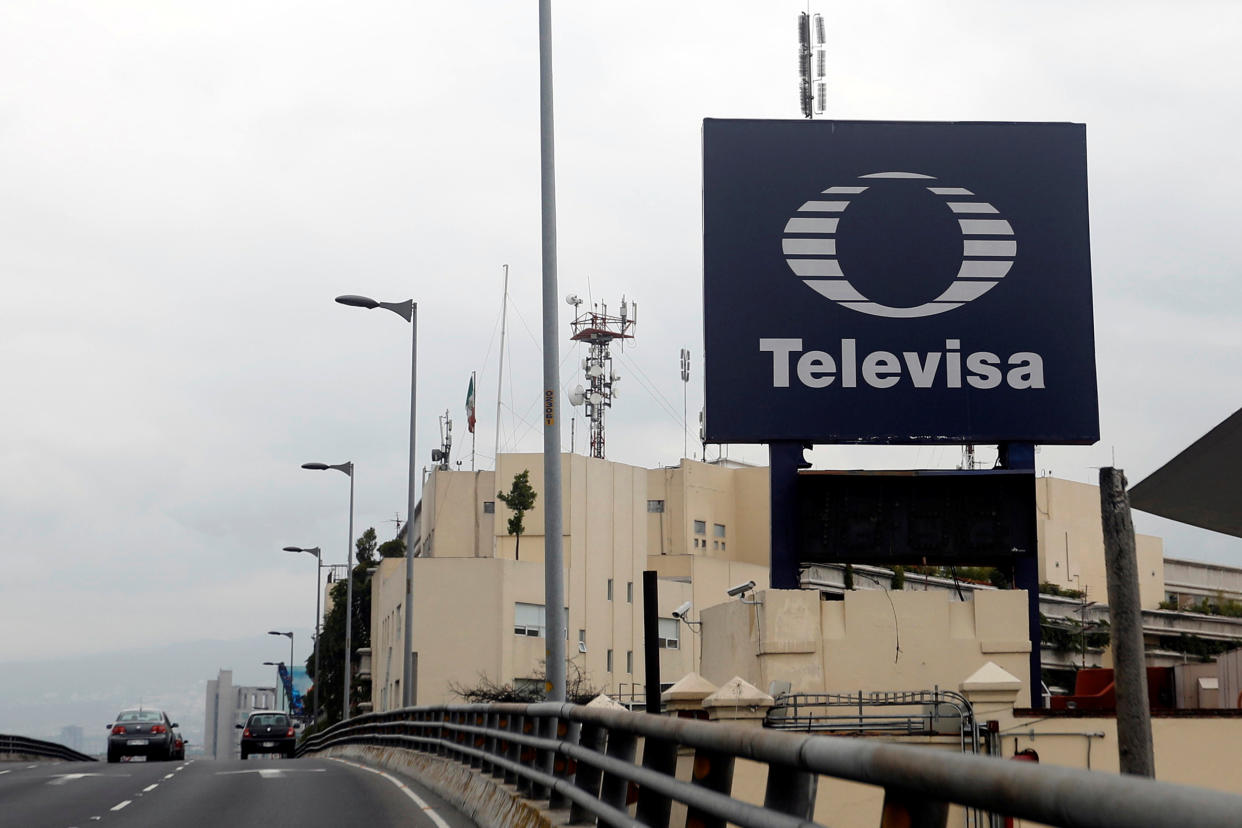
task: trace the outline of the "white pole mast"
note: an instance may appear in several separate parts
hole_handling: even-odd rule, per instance
[[[506,263],[504,267],[504,286],[502,302],[502,319],[500,339],[496,410],[494,456],[494,465],[498,471],[500,428],[501,400],[506,325],[507,315],[507,291],[509,267]]]

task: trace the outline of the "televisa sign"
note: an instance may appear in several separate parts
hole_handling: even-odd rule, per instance
[[[1098,434],[1086,179],[1085,128],[1081,124],[711,120],[704,121],[705,438],[710,442],[930,443],[975,442],[1094,443]]]

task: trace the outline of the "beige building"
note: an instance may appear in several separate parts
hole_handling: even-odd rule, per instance
[[[689,600],[693,620],[701,607],[721,601],[731,585],[753,579],[761,588],[767,585],[768,486],[766,468],[713,466],[686,460],[673,469],[649,469],[571,454],[562,455],[564,550],[570,672],[581,672],[585,685],[624,696],[640,694],[645,681],[642,638],[642,572],[657,571],[661,678],[666,684],[699,667],[700,641],[692,626],[672,617],[673,610]],[[543,459],[539,453],[500,456],[497,472],[432,471],[415,522],[418,556],[414,562],[414,616],[415,702],[425,704],[459,700],[452,688],[478,685],[483,678],[496,684],[539,682],[545,653]],[[372,703],[376,711],[400,706],[404,625],[404,560],[384,559],[372,580]],[[519,539],[506,533],[510,514],[495,495],[526,469],[539,498],[524,518],[525,532]]]

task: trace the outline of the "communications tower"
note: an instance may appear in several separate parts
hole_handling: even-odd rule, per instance
[[[582,366],[589,387],[578,385],[569,395],[569,402],[575,406],[584,405],[586,418],[590,424],[590,457],[605,458],[605,412],[612,404],[620,377],[613,369],[610,348],[613,341],[633,338],[636,324],[636,302],[621,301],[619,316],[610,316],[604,303],[593,303],[590,311],[578,312],[583,300],[572,294],[566,297],[566,302],[575,308],[575,318],[571,324],[571,340],[588,344],[589,350]]]

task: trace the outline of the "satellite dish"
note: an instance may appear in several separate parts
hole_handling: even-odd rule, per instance
[[[576,307],[581,304],[583,300],[576,295],[571,293],[566,296],[565,300],[567,304]]]
[[[603,367],[597,364],[591,364],[586,370],[586,374],[590,377],[599,377],[603,375]]]
[[[583,386],[579,385],[570,391],[568,397],[571,404],[576,407],[583,404],[585,397]]]

